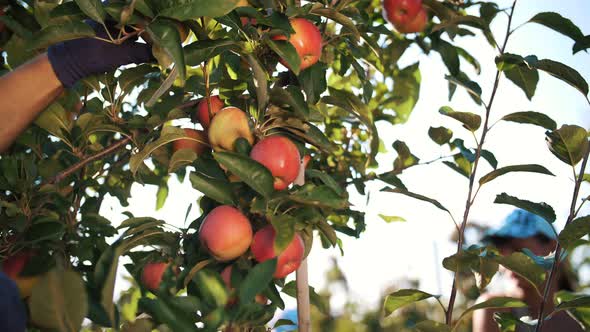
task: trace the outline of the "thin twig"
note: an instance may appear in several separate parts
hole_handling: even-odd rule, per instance
[[[131,141],[131,137],[126,137],[101,151],[84,159],[73,165],[67,169],[59,173],[50,180],[47,183],[54,184],[58,183],[79,170],[89,163],[102,158],[114,152],[123,147]]]
[[[489,101],[486,105],[486,109],[485,120],[482,132],[481,137],[478,143],[472,172],[469,179],[469,188],[463,218],[459,232],[459,237],[457,245],[457,253],[461,253],[464,240],[464,234],[468,221],[470,210],[473,204],[473,189],[476,175],[483,147],[489,128],[489,122],[490,114],[498,88],[501,75],[499,70],[497,70],[492,93]],[[455,273],[447,310],[446,323],[448,326],[452,326],[453,310],[456,298],[459,273]],[[517,0],[514,0],[510,11],[504,43],[500,50],[500,55],[504,54],[511,32],[510,27],[511,29],[512,20]]]
[[[562,248],[559,242],[557,242],[555,253],[555,258],[545,286],[543,297],[540,306],[536,329],[535,332],[539,332],[543,326],[546,306],[553,282],[558,270],[560,262]],[[590,153],[590,149],[587,149],[579,173],[579,175],[576,180],[568,218],[565,225],[566,227],[573,220],[576,214],[576,205],[580,188]]]

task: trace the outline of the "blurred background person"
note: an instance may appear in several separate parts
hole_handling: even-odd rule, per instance
[[[495,246],[503,256],[527,249],[538,256],[547,256],[555,249],[557,242],[557,237],[556,233],[550,224],[539,216],[523,210],[515,210],[505,218],[500,226],[489,230],[483,238],[483,242]],[[476,302],[482,302],[497,297],[511,297],[519,299],[526,303],[528,307],[509,310],[485,309],[475,311],[473,315],[473,332],[500,332],[498,326],[494,319],[494,312],[509,312],[516,318],[529,317],[535,320],[539,313],[542,297],[528,281],[512,271],[500,266],[500,273],[504,278],[501,292],[487,292],[482,294]],[[554,310],[553,298],[556,292],[562,290],[573,291],[575,287],[575,279],[570,272],[567,261],[562,261],[558,274],[553,280],[545,310],[546,315]],[[575,332],[583,330],[576,320],[566,311],[559,311],[544,323],[542,332]],[[516,331],[527,331],[525,324],[517,327]]]

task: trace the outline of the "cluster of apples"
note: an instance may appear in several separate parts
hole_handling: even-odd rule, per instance
[[[422,4],[422,0],[383,0],[383,6],[385,10],[385,16],[389,22],[391,22],[398,31],[402,33],[417,33],[423,31],[428,21],[428,15]]]

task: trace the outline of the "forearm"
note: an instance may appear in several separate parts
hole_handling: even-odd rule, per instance
[[[4,152],[14,141],[46,107],[58,97],[63,90],[63,86],[55,74],[46,54],[39,56],[6,75],[0,77],[0,152]]]
[[[473,332],[499,332],[498,327],[493,318],[494,311],[490,309],[482,309],[474,311],[472,320],[473,324]]]

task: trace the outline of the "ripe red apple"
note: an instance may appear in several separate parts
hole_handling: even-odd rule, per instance
[[[162,280],[164,274],[170,264],[165,262],[152,262],[146,264],[143,268],[141,278],[143,285],[147,288],[152,291],[156,291],[159,287]]]
[[[290,24],[295,32],[291,34],[288,40],[295,48],[301,60],[300,70],[303,70],[318,62],[321,56],[323,43],[321,34],[318,28],[311,22],[302,18],[290,19]],[[287,37],[283,35],[273,36],[273,40],[287,40]],[[289,67],[282,58],[280,62],[287,67]]]
[[[203,246],[206,247],[213,257],[220,261],[228,261],[237,258],[247,251],[252,241],[252,236],[253,232],[250,222],[245,215],[241,213],[238,209],[228,205],[224,205],[215,208],[206,216],[201,225],[199,231],[199,237]]]
[[[194,151],[198,155],[204,153],[208,148],[207,142],[208,142],[207,136],[204,131],[186,128],[184,130],[186,136],[196,139],[195,140],[187,139],[180,139],[173,142],[173,151],[175,152],[181,149],[189,149]]]
[[[402,33],[417,33],[423,31],[428,21],[428,16],[425,9],[421,9],[414,19],[404,25],[396,26],[397,30]]]
[[[396,27],[405,25],[413,20],[422,8],[422,0],[384,0],[383,5],[385,12],[385,16],[389,22],[390,22]]]
[[[209,127],[211,120],[209,116],[208,104],[206,98],[204,98],[197,104],[197,117],[199,121],[206,131]],[[211,96],[210,98],[211,110],[211,114],[214,115],[224,107],[224,102],[217,96]]]
[[[273,276],[276,278],[283,278],[298,269],[304,257],[305,249],[303,239],[296,233],[292,241],[283,252],[278,255],[277,267]],[[277,257],[274,248],[274,242],[276,233],[272,225],[268,225],[258,231],[254,236],[251,247],[251,251],[257,261],[262,262]]]
[[[274,186],[275,190],[282,190],[288,187],[296,178],[299,172],[301,158],[298,150],[294,143],[284,136],[275,135],[264,138],[254,145],[250,153],[250,157],[262,164],[271,171],[274,178]]]
[[[5,259],[2,263],[2,271],[17,284],[21,297],[25,298],[31,296],[32,289],[39,279],[39,276],[20,276],[20,274],[29,261],[34,255],[32,251],[22,251],[18,253]]]
[[[216,114],[211,121],[208,132],[208,136],[210,144],[215,151],[233,151],[235,140],[241,137],[246,139],[252,145],[254,141],[254,136],[250,127],[248,115],[240,109],[235,107],[225,107]]]

